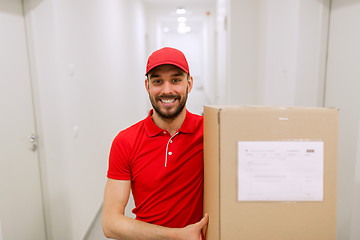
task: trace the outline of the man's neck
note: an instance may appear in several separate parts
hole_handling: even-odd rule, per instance
[[[183,110],[176,118],[172,119],[166,119],[159,116],[156,112],[157,111],[153,111],[152,118],[153,122],[159,127],[162,129],[167,130],[171,135],[172,136],[179,130],[185,119],[186,115],[186,109],[184,108]]]

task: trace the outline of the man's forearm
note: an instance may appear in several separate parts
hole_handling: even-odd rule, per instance
[[[203,229],[207,226],[208,219],[208,215],[206,213],[204,218],[197,223],[189,225],[184,228],[169,228],[147,223],[137,220],[128,217],[121,214],[117,214],[110,217],[103,217],[103,227],[104,233],[107,238],[119,239],[124,240],[201,240],[201,233]]]
[[[103,227],[104,233],[107,238],[119,239],[124,240],[170,240],[174,239],[175,240],[179,239],[180,229],[172,228],[168,228],[160,226],[153,224],[146,223],[141,221],[130,218],[121,214],[117,214],[107,219],[103,219]]]

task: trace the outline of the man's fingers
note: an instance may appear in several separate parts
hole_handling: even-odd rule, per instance
[[[208,226],[209,216],[206,212],[205,215],[200,222],[204,225],[201,225],[203,239],[206,239],[207,230]]]
[[[204,216],[199,223],[201,227],[202,228],[203,228],[208,224],[209,218],[209,216],[206,212]]]

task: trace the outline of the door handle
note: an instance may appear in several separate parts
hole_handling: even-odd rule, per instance
[[[30,137],[31,150],[34,151],[36,151],[37,147],[37,138],[36,134],[32,134]]]

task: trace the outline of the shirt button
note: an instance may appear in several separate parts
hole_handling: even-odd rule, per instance
[[[171,143],[174,141],[170,140],[170,144]]]
[[[166,131],[163,131],[163,134],[166,134]]]
[[[172,155],[172,152],[167,153],[170,155]]]

